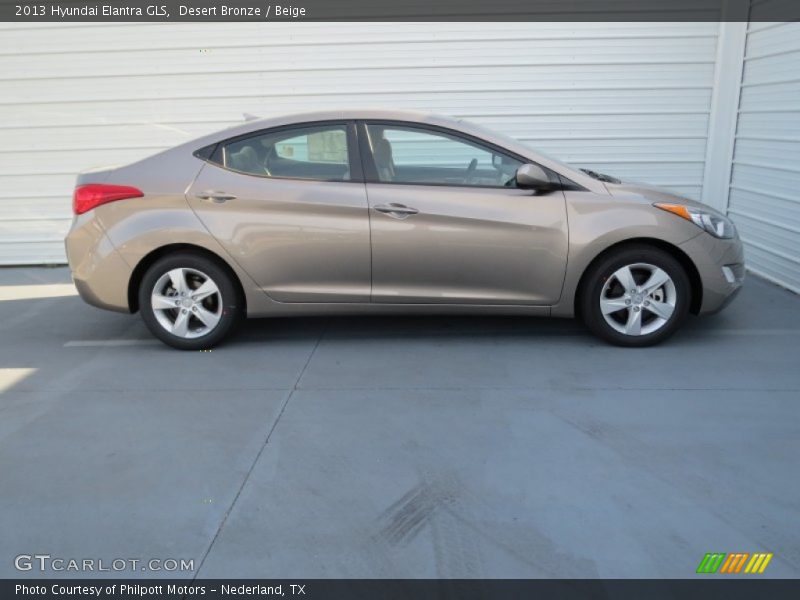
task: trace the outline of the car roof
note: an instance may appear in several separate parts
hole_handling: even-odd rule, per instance
[[[436,125],[462,130],[459,126],[463,120],[443,115],[419,111],[367,108],[363,109],[354,109],[332,110],[294,113],[274,117],[250,119],[244,122],[201,138],[211,141],[248,133],[279,126],[324,121],[349,120],[393,120]]]
[[[375,108],[366,108],[360,108],[322,111],[303,112],[286,115],[280,119],[290,119],[297,122],[321,120],[350,119],[376,119],[417,121],[424,122],[430,119],[454,123],[460,121],[457,118],[430,112],[410,110]],[[259,121],[266,122],[274,119],[259,119]]]

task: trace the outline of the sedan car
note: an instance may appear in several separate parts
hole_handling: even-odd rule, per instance
[[[73,279],[82,299],[95,306],[129,313],[140,312],[149,330],[165,343],[180,349],[204,349],[219,343],[243,317],[359,313],[465,313],[581,317],[591,331],[613,344],[642,347],[664,340],[680,326],[688,313],[712,313],[722,308],[740,289],[745,273],[742,246],[732,223],[725,216],[704,205],[657,188],[628,183],[554,160],[515,140],[460,119],[398,111],[371,110],[324,112],[253,121],[183,144],[127,166],[80,174],[73,200],[75,217],[65,243]]]

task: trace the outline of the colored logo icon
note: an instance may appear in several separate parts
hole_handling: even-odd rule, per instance
[[[717,573],[728,574],[737,574],[741,573],[750,574],[760,574],[764,572],[767,566],[773,557],[773,553],[706,553],[697,568],[696,573],[701,574],[713,574]]]

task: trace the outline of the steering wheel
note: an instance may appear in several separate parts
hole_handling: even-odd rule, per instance
[[[266,175],[271,176],[270,164],[273,159],[277,157],[277,153],[274,144],[268,151],[265,158],[263,167]]]
[[[471,183],[473,177],[476,170],[478,164],[478,160],[474,157],[469,164],[468,168],[467,168],[463,183],[467,184]]]

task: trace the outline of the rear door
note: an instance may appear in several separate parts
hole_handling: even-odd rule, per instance
[[[370,238],[368,208],[360,161],[355,142],[355,124],[346,122],[321,122],[272,129],[228,140],[218,145],[187,193],[188,202],[205,225],[239,264],[271,298],[282,302],[368,302],[370,295]]]
[[[567,254],[567,226],[565,200],[562,189],[539,195],[515,187],[515,172],[524,159],[487,143],[452,131],[409,123],[369,121],[358,125],[366,177],[372,232],[372,301],[388,303],[430,303],[552,305],[559,299],[565,273]],[[550,173],[556,183],[557,174]]]

